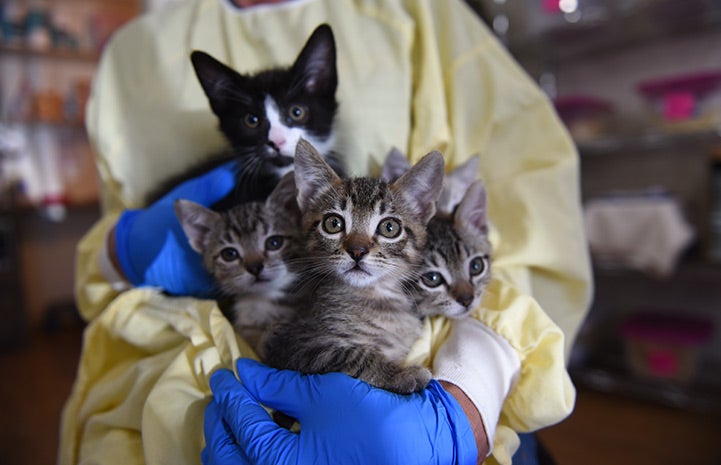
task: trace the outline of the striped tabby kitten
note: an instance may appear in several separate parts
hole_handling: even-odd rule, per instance
[[[403,367],[403,363],[412,344],[420,335],[421,323],[412,300],[403,290],[403,282],[414,274],[425,242],[427,224],[434,213],[443,178],[443,158],[437,151],[428,154],[399,179],[390,184],[378,179],[366,178],[340,179],[309,143],[300,141],[295,157],[295,169],[298,205],[302,213],[302,241],[305,252],[305,279],[312,281],[313,288],[307,291],[304,300],[291,320],[275,327],[268,338],[265,352],[268,365],[310,373],[343,372],[378,387],[398,393],[409,393],[423,389],[430,379],[430,371],[420,366]]]
[[[485,186],[481,181],[474,181],[451,215],[437,214],[428,224],[428,238],[418,273],[421,278],[415,282],[415,296],[421,316],[442,315],[451,318],[463,318],[479,305],[484,290],[490,279],[490,267],[491,245],[488,239],[488,230]]]
[[[292,310],[285,301],[287,289],[296,277],[287,265],[287,260],[295,253],[294,248],[299,225],[300,215],[295,202],[295,187],[293,175],[288,173],[279,183],[265,202],[250,202],[237,205],[226,211],[217,212],[187,200],[178,200],[175,205],[176,214],[193,249],[201,254],[204,265],[214,278],[220,292],[224,297],[219,300],[219,305],[228,319],[233,323],[237,333],[246,340],[257,353],[261,354],[263,336],[271,325],[290,316]]]
[[[443,187],[436,206],[436,212],[439,213],[451,214],[457,205],[460,203],[461,199],[470,186],[477,179],[480,160],[478,156],[474,156],[455,168],[444,177]],[[382,168],[381,177],[388,182],[391,182],[398,178],[410,168],[411,164],[402,152],[394,147],[387,156]]]
[[[473,157],[454,169],[445,177],[435,216],[428,225],[428,236],[418,273],[419,279],[409,283],[417,302],[421,316],[441,315],[452,318],[462,318],[479,305],[482,293],[490,279],[490,263],[491,247],[488,237],[487,207],[485,187],[481,181],[474,181],[478,171],[479,157]],[[387,180],[395,179],[409,169],[410,163],[399,150],[393,149],[388,155],[382,169],[382,177]]]

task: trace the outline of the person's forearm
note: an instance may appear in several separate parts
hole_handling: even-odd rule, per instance
[[[478,457],[477,464],[481,464],[487,456],[490,448],[484,425],[480,414],[475,406],[470,399],[458,386],[446,381],[439,381],[443,388],[455,398],[458,402],[467,416],[473,432],[478,450]]]
[[[115,227],[114,225],[108,234],[107,239],[107,256],[109,257],[112,264],[119,274],[123,275],[122,268],[119,259],[117,255],[115,233]]]
[[[130,284],[124,272],[117,254],[117,247],[115,233],[115,226],[113,226],[105,235],[101,250],[97,257],[97,265],[100,272],[110,284],[114,290],[119,291],[125,290],[129,288]]]
[[[479,321],[472,318],[453,321],[450,335],[435,355],[433,367],[434,378],[456,387],[457,391],[448,391],[458,400],[472,425],[478,441],[480,431],[484,440],[478,444],[479,458],[481,462],[490,454],[493,449],[496,428],[504,402],[520,372],[520,358],[509,342]],[[474,425],[474,420],[481,423]]]

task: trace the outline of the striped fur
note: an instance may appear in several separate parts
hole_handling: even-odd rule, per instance
[[[427,223],[433,215],[443,176],[443,159],[439,153],[429,154],[401,178],[390,184],[378,179],[358,178],[341,180],[309,144],[301,142],[296,153],[296,183],[298,187],[298,203],[301,210],[304,258],[293,262],[295,268],[304,271],[298,286],[299,310],[291,320],[272,329],[266,348],[266,362],[272,366],[314,373],[341,371],[381,388],[400,393],[410,393],[424,388],[430,378],[430,371],[420,366],[403,367],[403,362],[411,346],[420,334],[421,321],[403,283],[414,275],[425,241]]]
[[[217,212],[187,200],[179,200],[176,204],[176,213],[193,249],[200,253],[205,267],[212,274],[220,294],[225,297],[220,299],[221,307],[226,315],[233,323],[237,332],[258,352],[265,332],[272,324],[289,316],[292,310],[285,301],[290,286],[296,277],[286,263],[296,252],[299,213],[295,207],[293,176],[285,176],[265,202],[251,202],[237,205],[227,211]]]
[[[452,318],[461,318],[467,315],[479,305],[483,291],[490,280],[491,245],[488,238],[485,189],[481,181],[476,181],[468,189],[452,215],[439,214],[431,220],[428,226],[428,238],[423,255],[423,259],[418,271],[419,277],[415,282],[416,301],[422,316],[441,315]]]

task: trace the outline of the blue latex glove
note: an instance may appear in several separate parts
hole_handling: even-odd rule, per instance
[[[205,298],[213,296],[213,280],[209,273],[204,269],[200,255],[191,248],[174,211],[174,202],[178,199],[188,199],[208,207],[225,197],[235,186],[236,172],[238,168],[237,162],[228,162],[198,177],[186,181],[145,209],[124,211],[119,218],[115,230],[116,252],[124,275],[134,286],[148,286],[159,287],[173,295],[186,295]]]
[[[201,460],[204,465],[249,465],[253,462],[249,461],[242,449],[238,446],[233,437],[233,433],[224,421],[221,414],[220,408],[215,401],[211,401],[206,408],[204,420],[204,428],[207,446],[203,450],[201,454]]]
[[[210,382],[214,397],[206,411],[205,433],[207,445],[202,456],[204,465],[267,464],[366,464],[370,465],[393,464],[413,465],[418,464],[475,464],[478,452],[470,424],[458,402],[434,380],[423,391],[409,395],[400,395],[377,388],[341,373],[305,375],[293,371],[272,369],[248,359],[241,359],[236,363],[243,385],[227,370],[220,370],[212,375]],[[302,428],[298,434],[279,428],[258,402],[297,418]],[[218,414],[222,415],[223,421],[217,421]]]

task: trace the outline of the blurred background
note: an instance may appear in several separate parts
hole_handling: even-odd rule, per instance
[[[594,266],[595,296],[590,314],[573,349],[569,367],[579,391],[576,409],[569,419],[538,434],[556,464],[721,464],[721,239],[721,0],[466,0],[547,94],[579,147],[584,215]],[[82,118],[90,82],[104,43],[116,28],[143,11],[161,6],[169,0],[1,0],[0,5],[0,370],[6,381],[0,384],[0,462],[20,464],[54,464],[59,416],[74,381],[83,328],[73,303],[74,246],[99,217],[98,182]]]

